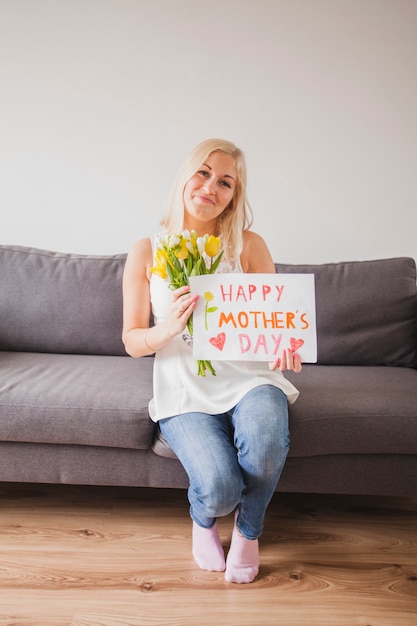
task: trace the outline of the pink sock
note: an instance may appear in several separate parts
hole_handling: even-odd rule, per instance
[[[225,571],[225,560],[223,548],[218,534],[217,523],[210,529],[204,528],[193,522],[192,539],[192,552],[194,559],[201,569],[212,571]]]
[[[233,531],[231,544],[227,559],[225,576],[226,582],[243,583],[250,583],[255,579],[259,571],[259,543],[257,539],[253,540],[248,540],[239,533],[235,523]]]

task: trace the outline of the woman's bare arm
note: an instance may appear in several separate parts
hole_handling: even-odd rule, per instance
[[[152,246],[149,239],[141,239],[134,245],[128,255],[125,266],[123,278],[123,330],[122,339],[127,353],[134,357],[139,357],[152,354],[165,345],[177,334],[185,328],[188,319],[194,310],[197,297],[190,295],[188,285],[173,292],[171,313],[166,320],[150,328],[149,324],[151,307],[150,302],[150,288],[151,268],[153,263]]]

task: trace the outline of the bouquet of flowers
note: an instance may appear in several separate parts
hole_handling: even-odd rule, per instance
[[[221,243],[220,238],[207,234],[199,238],[195,231],[184,230],[179,234],[164,234],[159,237],[155,253],[154,266],[150,270],[163,279],[170,279],[170,288],[174,290],[189,284],[189,277],[215,273],[224,252],[219,250]],[[214,368],[209,360],[197,360],[198,376],[205,376],[207,370],[216,375]],[[191,339],[193,334],[193,316],[191,315],[186,323]]]

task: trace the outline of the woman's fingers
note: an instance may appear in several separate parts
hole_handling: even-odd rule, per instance
[[[273,371],[278,368],[282,371],[288,370],[292,370],[298,373],[302,370],[302,365],[301,360],[298,354],[292,352],[288,349],[282,351],[281,356],[274,361],[269,364],[270,369]]]
[[[173,294],[172,307],[171,314],[173,323],[178,329],[177,333],[182,332],[189,318],[195,309],[195,305],[199,297],[198,295],[190,295],[190,287],[187,285],[176,289]]]
[[[300,358],[298,354],[297,353],[293,355],[293,368],[296,373],[297,373],[301,372],[302,368],[302,363]]]

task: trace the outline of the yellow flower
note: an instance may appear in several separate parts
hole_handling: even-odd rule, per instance
[[[212,235],[210,235],[207,240],[205,244],[205,251],[208,256],[212,258],[213,258],[218,254],[221,242],[220,238]]]
[[[155,266],[151,268],[151,272],[157,275],[162,279],[166,279],[167,277],[166,263],[167,255],[166,251],[164,249],[158,248],[155,254]]]
[[[181,260],[184,260],[188,258],[189,254],[189,250],[187,246],[188,241],[186,238],[182,238],[180,242],[180,249],[175,253],[177,258]]]
[[[193,254],[195,255],[198,250],[197,245],[197,238],[198,240],[197,233],[194,231],[192,231],[191,234],[190,242],[192,246],[193,250]]]
[[[214,299],[214,295],[213,293],[208,291],[204,293],[204,299],[208,302],[212,301]]]

